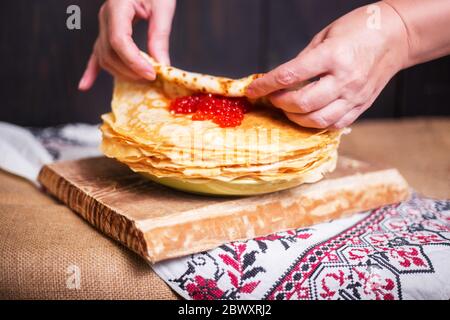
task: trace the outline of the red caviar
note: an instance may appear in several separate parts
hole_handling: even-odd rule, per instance
[[[222,127],[235,127],[241,124],[244,117],[244,114],[250,110],[251,104],[246,98],[233,98],[209,94],[193,94],[195,95],[180,97],[173,100],[170,106],[170,112],[178,114],[192,114],[192,120],[197,121],[210,120]]]

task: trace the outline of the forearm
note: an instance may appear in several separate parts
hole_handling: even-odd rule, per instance
[[[409,49],[408,58],[404,65],[405,68],[450,54],[450,0],[383,0],[383,2],[391,6],[397,13],[403,21],[407,32]]]

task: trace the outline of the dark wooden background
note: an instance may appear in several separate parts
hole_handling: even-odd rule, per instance
[[[0,86],[0,120],[30,126],[40,126],[55,125],[70,122],[99,122],[99,115],[108,111],[112,86],[111,77],[103,72],[91,92],[79,93],[76,88],[97,33],[97,12],[103,1],[97,0],[7,0],[0,3],[0,67],[1,71]],[[333,20],[351,10],[370,1],[359,0],[179,0],[175,17],[171,39],[171,55],[173,65],[189,70],[234,77],[265,71],[295,56],[315,34]],[[402,72],[393,79],[364,117],[400,117],[426,115],[450,115],[450,58],[446,57],[436,61],[418,66]],[[66,25],[66,8],[71,4],[80,5],[82,13],[82,30],[67,30]],[[135,39],[144,49],[146,26],[142,23],[136,27]]]

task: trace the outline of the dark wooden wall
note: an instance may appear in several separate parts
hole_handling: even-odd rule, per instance
[[[79,93],[76,88],[97,33],[97,12],[103,1],[97,0],[7,0],[0,3],[0,66],[1,70],[0,87],[1,104],[0,111],[0,120],[30,126],[44,126],[72,122],[98,122],[100,114],[108,111],[111,92],[111,78],[103,72],[91,92]],[[174,65],[189,70],[234,77],[265,71],[293,57],[306,45],[313,35],[333,20],[351,10],[370,1],[355,0],[179,0],[175,17],[171,42],[171,57]],[[396,117],[426,115],[450,115],[450,58],[446,57],[402,72],[393,79],[364,117]],[[70,31],[66,27],[66,8],[71,4],[79,4],[82,12],[82,29]],[[141,47],[145,48],[145,26],[142,22],[136,27],[135,38]]]

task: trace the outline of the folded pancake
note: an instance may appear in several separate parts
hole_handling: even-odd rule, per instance
[[[240,120],[240,124],[234,127],[221,127],[212,120],[194,121],[192,114],[178,114],[170,110],[171,104],[175,98],[194,95],[202,92],[227,97],[245,97],[245,88],[259,75],[254,75],[238,80],[203,75],[160,65],[146,56],[157,72],[157,79],[152,82],[131,82],[115,79],[114,92],[112,102],[112,112],[102,116],[103,122],[101,129],[103,134],[102,147],[104,154],[126,164],[133,170],[140,173],[153,180],[182,190],[194,192],[233,195],[242,195],[263,193],[275,191],[301,184],[314,182],[322,178],[325,173],[334,170],[337,158],[337,149],[343,131],[333,131],[303,128],[289,121],[282,112],[272,106],[264,99],[251,102],[253,106]]]
[[[230,97],[241,97],[245,96],[245,91],[248,85],[255,79],[261,76],[261,74],[256,74],[240,79],[232,79],[221,77],[211,76],[182,70],[169,66],[162,65],[157,62],[146,54],[142,53],[145,59],[147,59],[154,69],[165,86],[166,94],[170,95],[175,91],[174,88],[178,88],[179,92],[175,95],[187,95],[188,91],[210,93]]]

